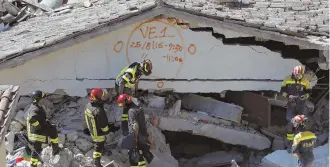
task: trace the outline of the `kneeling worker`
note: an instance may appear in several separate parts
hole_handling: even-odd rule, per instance
[[[292,120],[293,127],[295,127],[297,132],[298,132],[295,136],[293,141],[292,150],[293,155],[298,158],[298,166],[301,167],[311,167],[314,160],[314,157],[313,150],[315,146],[316,138],[315,134],[311,132],[306,130],[306,122],[307,118],[303,115],[296,115]]]
[[[31,167],[37,167],[37,165],[40,159],[40,155],[42,150],[42,143],[47,143],[47,139],[49,136],[51,142],[53,151],[52,150],[53,155],[57,155],[60,150],[60,148],[58,145],[58,140],[59,142],[56,126],[50,123],[46,118],[46,114],[43,108],[41,107],[44,101],[45,93],[41,91],[37,90],[37,91],[33,92],[31,97],[32,99],[32,104],[28,110],[27,123],[27,127],[28,139],[30,143],[32,143],[33,148],[32,151],[31,163]]]
[[[148,164],[153,160],[154,156],[150,151],[151,149],[151,138],[148,134],[146,125],[145,116],[142,108],[139,107],[136,103],[132,101],[132,97],[126,94],[123,94],[118,97],[117,101],[119,106],[122,107],[124,106],[128,108],[129,122],[129,132],[131,134],[127,136],[128,139],[131,135],[133,141],[129,141],[129,142],[133,142],[134,147],[129,149],[129,159],[131,167],[146,167],[146,163],[145,160],[146,160]],[[123,147],[125,147],[124,139],[122,145],[124,145]]]

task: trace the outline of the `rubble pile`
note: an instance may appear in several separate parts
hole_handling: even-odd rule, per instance
[[[80,1],[72,0],[43,0],[39,1],[31,0],[0,0],[0,31],[5,30],[11,25],[24,21],[30,18],[43,15],[52,16],[59,15],[70,12],[75,7],[81,7],[79,6],[87,7],[91,7],[94,2],[89,0]]]
[[[52,154],[52,150],[50,146],[45,145],[41,155],[45,167],[92,167],[93,144],[90,136],[89,136],[82,132],[85,127],[84,117],[83,116],[84,108],[88,101],[89,98],[71,97],[61,90],[56,90],[54,93],[46,95],[44,108],[48,118],[53,124],[57,125],[57,129],[59,132],[59,144],[63,146],[64,149],[57,155],[53,157]],[[10,129],[6,136],[6,150],[8,151],[7,160],[13,159],[14,155],[23,144],[19,140],[15,139],[15,132],[25,131],[27,112],[27,110],[31,102],[30,98],[27,96],[22,96],[19,100],[17,106],[19,110],[11,124]],[[166,144],[164,135],[162,134],[160,130],[148,122],[148,131],[153,140],[153,152],[155,156],[154,161],[148,166],[161,167],[178,167],[178,162],[171,156],[170,147]],[[129,166],[127,150],[122,150],[118,148],[122,139],[122,133],[120,130],[115,133],[110,133],[107,137],[106,148],[111,151],[111,153],[102,157],[102,163],[107,164],[113,160],[119,166]],[[117,105],[106,105],[107,116],[111,122],[116,122],[119,126],[121,113],[117,111]]]
[[[241,123],[241,119],[243,108],[237,105],[227,103],[193,94],[180,96],[171,92],[160,94],[155,92],[144,95],[148,105],[144,106],[146,116],[148,131],[152,138],[153,152],[156,158],[147,166],[168,167],[175,167],[182,166],[186,167],[217,166],[227,165],[231,164],[233,159],[242,166],[257,166],[266,162],[273,162],[275,157],[287,156],[286,150],[277,151],[267,156],[269,148],[275,148],[283,147],[282,138],[261,133],[256,129]],[[56,90],[54,93],[47,94],[44,108],[50,121],[57,126],[59,133],[59,142],[64,148],[59,155],[52,157],[51,152],[51,148],[46,146],[41,155],[44,162],[44,166],[51,167],[88,167],[92,166],[92,162],[93,144],[90,136],[86,135],[82,130],[86,128],[83,114],[84,108],[88,101],[88,97],[71,97],[61,90]],[[187,132],[191,134],[214,139],[223,143],[234,146],[245,148],[245,152],[234,148],[212,151],[208,151],[193,158],[177,160],[173,157],[169,146],[162,131],[181,132]],[[8,159],[13,156],[22,145],[22,144],[15,139],[15,132],[24,131],[26,124],[26,111],[31,101],[28,96],[21,96],[18,103],[18,111],[14,120],[11,124],[10,129],[6,137],[6,148],[8,152]],[[128,166],[128,156],[127,151],[119,148],[122,139],[121,130],[107,135],[106,146],[107,150],[112,150],[102,157],[102,164],[106,164],[113,160],[118,166]],[[120,125],[121,113],[116,104],[105,104],[107,115],[109,122],[113,122],[117,125]],[[321,111],[323,117],[329,110],[324,104]],[[327,154],[321,151],[326,146],[320,146],[321,154]],[[323,144],[327,142],[327,137],[319,144]],[[318,164],[323,163],[328,163],[318,159]],[[327,127],[322,130],[328,132]],[[319,150],[315,150],[317,155]],[[322,125],[326,123],[321,122]]]

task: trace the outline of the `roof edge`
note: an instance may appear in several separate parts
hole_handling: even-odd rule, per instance
[[[20,94],[19,95],[19,90],[20,86],[18,85],[11,85],[11,88],[6,88],[9,89],[10,89],[12,94],[12,98],[9,100],[11,101],[8,107],[9,109],[6,114],[6,118],[1,126],[0,135],[0,145],[5,143],[4,142],[5,136],[9,128],[10,124],[14,117],[17,109],[18,98]]]
[[[163,0],[162,1],[163,3],[161,4],[165,7],[170,8],[180,11],[183,11],[194,15],[206,17],[221,21],[225,22],[232,23],[245,26],[245,27],[249,27],[261,29],[271,31],[278,32],[285,35],[294,36],[302,38],[306,38],[308,35],[317,36],[321,37],[322,36],[330,37],[330,34],[324,33],[315,32],[309,31],[300,31],[296,32],[288,30],[281,30],[276,28],[272,28],[260,25],[259,24],[249,23],[246,22],[241,20],[229,19],[225,17],[218,16],[205,14],[205,13],[198,12],[191,10],[179,7],[171,4]]]
[[[308,40],[307,36],[301,33],[290,31],[283,31],[278,29],[265,27],[266,26],[260,26],[255,24],[232,20],[217,16],[213,16],[193,11],[180,8],[176,8],[175,6],[167,4],[165,2],[161,5],[167,10],[166,15],[174,17],[180,17],[185,20],[198,22],[203,24],[210,25],[210,27],[215,27],[233,30],[233,31],[242,32],[249,34],[252,36],[258,37],[267,40],[272,40],[282,42],[287,45],[296,45],[303,49],[329,50],[329,45],[324,45],[312,43]]]
[[[166,4],[162,1],[156,1],[156,2],[147,4],[138,10],[132,11],[122,16],[114,18],[100,19],[97,21],[101,24],[93,24],[87,27],[88,29],[66,36],[53,42],[41,46],[39,45],[32,48],[26,49],[18,53],[9,55],[0,60],[0,69],[11,68],[25,63],[24,62],[52,52],[62,48],[66,48],[73,45],[87,40],[113,31],[130,25],[139,22],[147,20],[159,15],[163,15],[180,18],[191,22],[195,22],[214,27],[221,28],[243,33],[263,39],[282,42],[287,45],[294,45],[298,46],[302,49],[307,49],[328,50],[330,46],[312,43],[306,38],[300,38],[296,36],[291,36],[272,31],[272,30],[261,29],[251,26],[247,27],[246,25],[238,24],[234,21],[230,20],[226,20],[219,17],[214,17],[200,13],[188,10],[180,9],[174,7]]]
[[[20,52],[11,54],[4,57],[0,59],[0,69],[4,69],[2,67],[4,63],[8,64],[9,60],[15,60],[20,59],[21,56],[32,53],[41,49],[49,48],[50,47],[57,44],[60,44],[71,39],[73,39],[78,40],[75,38],[79,38],[79,36],[90,33],[92,31],[106,27],[111,27],[110,29],[106,28],[110,31],[105,30],[99,31],[91,36],[88,37],[92,38],[106,33],[113,31],[122,27],[124,27],[121,23],[128,20],[130,21],[133,17],[138,17],[146,13],[154,12],[158,5],[155,1],[154,3],[150,3],[143,6],[137,10],[135,10],[118,17],[109,18],[105,19],[99,19],[98,22],[99,24],[92,23],[92,24],[86,26],[87,29],[68,35],[64,36],[61,38],[50,43],[46,43],[42,45],[35,45],[34,47],[25,49]],[[20,64],[16,63],[9,63],[9,68],[15,66],[21,64],[25,62],[18,63]],[[31,59],[40,56],[35,56],[31,57],[30,55]],[[26,59],[23,60],[30,60],[30,58]],[[119,25],[120,24],[122,26],[117,26],[117,24]],[[126,25],[130,25],[123,23]],[[59,47],[62,48],[64,47]]]

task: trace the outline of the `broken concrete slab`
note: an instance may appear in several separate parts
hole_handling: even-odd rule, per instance
[[[165,97],[163,97],[152,95],[149,94],[147,98],[148,102],[148,107],[160,109],[164,109],[165,107]]]
[[[284,146],[284,140],[282,139],[275,138],[273,141],[272,146],[272,150],[276,151],[277,150],[284,150],[285,149]]]
[[[183,96],[182,100],[182,104],[185,108],[190,109],[196,111],[202,111],[207,113],[208,115],[223,119],[228,120],[235,122],[240,123],[242,114],[243,108],[237,105],[227,103],[216,100],[208,97],[204,97],[192,94],[188,95]]]
[[[232,160],[234,160],[237,162],[241,162],[245,159],[244,158],[242,153],[234,152],[217,151],[217,152],[210,153],[203,156],[191,159],[183,165],[185,166],[183,167],[214,167],[221,166],[229,164],[231,164]]]
[[[93,148],[93,144],[87,140],[83,138],[78,138],[75,142],[76,145],[81,151],[85,153],[92,149]]]
[[[218,125],[212,124],[207,124],[190,120],[175,118],[170,118],[160,117],[159,124],[159,128],[163,130],[188,132],[193,134],[207,137],[222,141],[222,142],[227,143],[234,145],[242,145],[252,149],[261,150],[271,147],[271,141],[266,137],[256,132],[252,133],[248,131],[244,131],[238,128],[226,127]]]
[[[52,156],[52,149],[51,147],[47,147],[44,149],[43,150],[41,154],[41,158],[44,159],[42,160],[52,167],[70,167],[71,161],[72,161],[74,157],[72,152],[67,148],[63,148],[59,153],[58,155]]]
[[[23,129],[23,125],[17,121],[12,121],[10,125],[9,131],[10,130],[12,132],[19,132]]]
[[[330,141],[328,140],[329,138],[329,132],[324,132],[326,133],[323,133],[319,135],[317,135],[317,143],[316,141],[317,145],[321,145],[327,141]]]
[[[154,152],[152,152],[154,156],[154,158],[151,163],[146,166],[150,167],[179,167],[178,161],[172,156],[168,153]]]
[[[297,160],[298,159],[291,154],[290,154],[285,150],[278,150],[270,154],[263,158],[262,162],[264,163],[262,164],[268,164],[268,167],[291,167],[298,166]],[[318,147],[314,149],[313,153],[315,158],[313,163],[311,167],[328,167],[329,165],[329,145],[328,143],[326,144]]]
[[[32,99],[28,96],[21,96],[19,99],[19,100],[17,104],[17,109],[24,110],[24,108],[28,105],[32,103]]]
[[[170,109],[169,107],[169,115],[173,117],[174,116],[176,116],[180,114],[181,108],[181,100],[177,100],[173,105]]]
[[[14,119],[15,120],[25,126],[26,126],[26,120],[24,116],[25,116],[25,114],[23,110],[19,110],[21,111],[18,111]]]

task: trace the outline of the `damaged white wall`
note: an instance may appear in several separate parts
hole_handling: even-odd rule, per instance
[[[292,68],[300,62],[296,60],[283,59],[280,54],[259,46],[224,45],[220,39],[215,39],[210,32],[193,32],[186,27],[174,25],[175,21],[164,19],[154,19],[141,23],[137,23],[119,30],[81,43],[74,46],[51,53],[29,61],[24,64],[13,68],[0,70],[0,78],[7,78],[1,84],[10,84],[21,85],[22,95],[37,89],[41,89],[51,93],[57,88],[63,88],[69,95],[85,95],[86,88],[99,87],[107,88],[114,87],[114,80],[121,69],[132,62],[147,58],[153,60],[153,74],[147,79],[174,79],[174,81],[142,81],[139,87],[147,89],[173,88],[178,92],[220,92],[224,90],[279,90],[281,81],[285,76],[290,74]],[[236,79],[250,79],[240,81]]]

